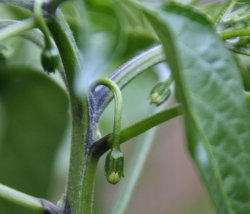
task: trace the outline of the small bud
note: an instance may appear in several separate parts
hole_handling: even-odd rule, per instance
[[[124,158],[123,153],[115,149],[112,149],[107,155],[105,165],[105,169],[107,181],[112,184],[115,184],[119,182],[122,176],[123,178],[124,176],[124,171],[123,173],[124,163]]]
[[[156,104],[158,106],[165,102],[169,97],[171,95],[171,91],[169,85],[164,82],[161,82],[157,84],[156,85],[151,91],[150,96],[151,103]]]
[[[59,54],[57,49],[55,48],[48,49],[46,48],[42,51],[41,58],[41,63],[45,71],[47,71],[49,73],[53,73],[58,68],[59,62]]]

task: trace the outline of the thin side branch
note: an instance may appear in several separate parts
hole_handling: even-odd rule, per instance
[[[109,78],[114,81],[116,82],[120,89],[124,87],[137,76],[142,73],[142,72],[155,65],[165,61],[166,59],[165,55],[163,51],[162,46],[158,46],[154,47],[142,53],[129,61],[116,70]],[[112,95],[109,91],[109,90],[104,87],[100,87],[99,89],[94,92],[96,103],[99,108],[99,110],[98,114],[100,115],[105,108],[111,100],[112,99]]]
[[[162,123],[180,115],[181,115],[180,105],[177,105],[165,110],[164,110],[149,117],[130,126],[122,130],[121,131],[120,139],[120,143],[122,143],[134,137],[139,135],[148,130]],[[93,144],[91,148],[90,148],[93,155],[100,156],[105,153],[109,148],[110,150],[110,143],[109,143],[112,138],[112,133],[110,133],[97,141]]]
[[[59,208],[50,202],[47,201],[43,199],[39,199],[37,198],[24,193],[16,190],[5,185],[1,184],[0,185],[0,198],[2,198],[19,205],[35,211],[45,212],[49,214],[60,214],[61,212]]]
[[[16,22],[0,29],[0,40],[2,40],[9,37],[14,36],[15,36],[22,33],[35,27],[35,20],[32,18],[31,18],[18,22]]]
[[[250,28],[244,28],[240,29],[230,30],[222,32],[221,33],[220,35],[222,39],[226,40],[238,37],[245,36],[250,36]]]

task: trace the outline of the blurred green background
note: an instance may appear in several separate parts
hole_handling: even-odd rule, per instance
[[[70,144],[70,132],[68,104],[68,99],[58,74],[47,75],[41,71],[40,58],[40,49],[29,41],[19,37],[14,37],[0,43],[11,50],[9,58],[0,60],[0,182],[37,197],[49,199],[56,203],[64,192],[67,178]],[[187,151],[182,126],[182,118],[178,117],[160,126],[158,130],[149,156],[126,213],[131,214],[183,214],[213,214],[215,211],[201,180]],[[78,19],[80,15],[71,3],[66,3],[61,7],[83,52],[86,67],[76,78],[76,84],[81,85],[83,81],[91,81],[99,76],[105,76],[120,65],[143,50],[157,44],[157,40],[148,33],[146,24],[140,14],[135,14],[133,10],[125,17],[128,9],[125,4],[116,5],[103,4],[97,1],[87,1],[89,20],[88,33],[84,32],[86,25]],[[158,80],[158,76],[153,70],[149,70],[139,77],[123,90],[124,99],[123,128],[145,117],[157,107],[150,105],[149,96],[151,90]],[[114,186],[107,183],[104,174],[104,156],[99,163],[96,179],[95,208],[95,214],[109,214],[123,182]],[[28,11],[19,11],[14,8],[0,5],[0,19],[16,19],[20,20],[31,15]],[[104,112],[101,121],[101,133],[104,135],[111,132],[113,124],[113,102]],[[32,212],[0,199],[0,214],[28,214]],[[136,139],[135,138],[121,147],[125,150],[127,169],[130,155],[133,150]],[[15,69],[7,69],[8,65],[16,65]],[[87,71],[91,74],[87,76],[80,74]],[[21,65],[26,67],[19,69]],[[81,90],[80,86],[75,88]]]

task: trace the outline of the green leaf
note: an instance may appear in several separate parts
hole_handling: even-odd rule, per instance
[[[240,213],[238,214],[250,213],[250,173],[249,169],[250,159],[249,155],[250,151],[250,117],[237,65],[232,55],[228,52],[220,38],[216,34],[212,25],[205,16],[194,10],[188,7],[173,4],[169,4],[154,13],[145,12],[163,44],[169,63],[176,81],[177,95],[183,105],[183,109],[185,120],[185,124],[189,148],[192,155],[205,181],[210,193],[219,213]]]
[[[67,121],[68,100],[64,91],[54,82],[44,75],[40,73],[27,68],[7,68],[1,67],[0,78],[0,95],[2,111],[4,115],[4,128],[0,138],[0,182],[23,192],[42,198],[48,198],[52,168],[55,154],[61,141],[66,127]],[[33,213],[26,210],[1,199],[0,204],[1,213],[16,213],[20,214],[25,213]],[[1,117],[1,126],[3,124]]]

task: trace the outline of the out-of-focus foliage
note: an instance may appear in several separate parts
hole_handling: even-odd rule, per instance
[[[16,66],[6,68],[2,65],[0,73],[0,93],[1,105],[0,112],[1,116],[0,137],[0,179],[1,183],[8,185],[19,190],[38,197],[44,198],[48,197],[53,161],[58,148],[63,137],[67,122],[68,114],[68,101],[65,92],[53,81],[44,75],[36,71],[24,67],[22,68]],[[0,207],[1,213],[33,213],[10,203],[0,200]]]
[[[76,88],[80,89],[86,82],[90,83],[95,79],[101,76],[105,76],[133,56],[161,42],[165,45],[167,60],[175,76],[177,91],[177,98],[183,105],[189,149],[201,173],[215,203],[220,213],[249,213],[250,184],[248,180],[249,174],[249,114],[245,101],[242,85],[239,74],[244,78],[244,85],[246,89],[250,89],[249,78],[249,62],[239,59],[240,69],[236,64],[235,60],[218,37],[217,32],[246,28],[250,27],[249,10],[249,0],[238,0],[236,4],[221,17],[226,1],[214,1],[209,3],[195,0],[175,1],[186,5],[171,4],[150,17],[159,39],[155,34],[139,6],[135,6],[130,2],[103,0],[86,0],[76,4],[71,1],[66,1],[61,7],[62,11],[72,30],[82,55],[83,68],[75,78]],[[19,37],[1,40],[0,50],[0,182],[38,197],[48,197],[53,161],[62,140],[67,123],[68,105],[67,96],[57,83],[35,69],[41,69],[39,58],[41,50],[33,44]],[[150,90],[157,80],[155,74],[150,71],[122,91],[125,97],[123,127],[137,120],[147,116]],[[20,20],[32,16],[31,12],[7,6],[0,5],[0,25],[8,19]],[[235,52],[249,55],[249,36],[226,40],[226,46]],[[0,200],[0,212],[18,214],[29,212],[9,203]],[[113,114],[113,109],[107,109],[102,118],[101,130],[104,134],[110,131],[112,126],[110,118]],[[167,1],[141,1],[150,9],[165,5]],[[34,41],[39,34],[38,46],[43,46],[41,33],[32,31],[32,34],[21,36]],[[192,3],[200,12],[191,9],[188,3]],[[216,25],[212,26],[211,21],[217,21]]]

